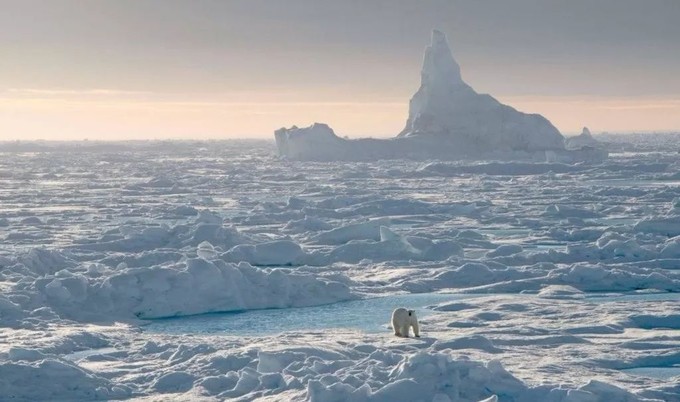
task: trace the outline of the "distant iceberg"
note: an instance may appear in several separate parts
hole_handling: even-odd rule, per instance
[[[608,152],[605,148],[605,144],[595,139],[588,128],[584,126],[581,135],[565,138],[564,142],[566,151],[546,151],[546,159],[548,162],[571,163],[586,161],[595,162],[601,161],[608,158]]]
[[[579,135],[571,137],[567,137],[565,140],[565,145],[566,149],[573,150],[580,149],[585,147],[600,148],[604,148],[604,144],[597,140],[593,137],[590,131],[587,127],[583,127],[582,133]]]
[[[396,137],[388,139],[345,139],[336,135],[328,125],[317,123],[309,127],[282,128],[274,132],[279,155],[287,159],[328,161],[333,160],[367,160],[401,158],[416,159],[525,159],[544,161],[548,158],[573,161],[584,159],[602,159],[602,152],[576,151],[566,150],[564,138],[557,128],[541,115],[523,113],[501,103],[490,95],[478,93],[462,80],[459,64],[453,58],[446,37],[441,31],[433,30],[431,45],[426,48],[421,75],[421,86],[410,101],[408,118],[404,129]]]

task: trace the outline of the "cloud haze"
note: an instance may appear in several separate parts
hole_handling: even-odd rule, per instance
[[[680,43],[680,2],[669,0],[536,1],[328,1],[324,0],[150,1],[116,1],[1,1],[0,31],[0,133],[2,139],[25,138],[65,139],[268,137],[278,126],[326,121],[341,134],[386,136],[399,132],[405,122],[408,99],[418,87],[423,48],[428,43],[430,30],[436,27],[446,32],[466,81],[479,91],[488,92],[524,111],[544,113],[564,132],[572,132],[587,124],[596,131],[611,130],[623,131],[680,129]]]

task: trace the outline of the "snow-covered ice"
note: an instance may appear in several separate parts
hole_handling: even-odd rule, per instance
[[[272,142],[2,143],[0,153],[0,400],[137,400],[386,401],[680,401],[680,222],[680,136],[642,136],[594,136],[610,157],[597,163],[409,160],[322,163],[279,160]],[[396,338],[388,327],[391,310],[402,306],[417,309],[422,338]]]

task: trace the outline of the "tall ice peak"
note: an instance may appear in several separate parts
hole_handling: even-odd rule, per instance
[[[455,86],[463,84],[461,76],[460,67],[453,57],[445,34],[438,30],[432,30],[431,43],[426,49],[421,74],[421,87],[438,88]]]

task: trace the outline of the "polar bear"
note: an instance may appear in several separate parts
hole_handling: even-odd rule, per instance
[[[393,311],[392,316],[392,325],[394,332],[396,336],[405,337],[409,337],[409,330],[412,326],[415,337],[420,337],[419,332],[419,327],[417,318],[414,310],[408,310],[404,308],[398,308]]]

